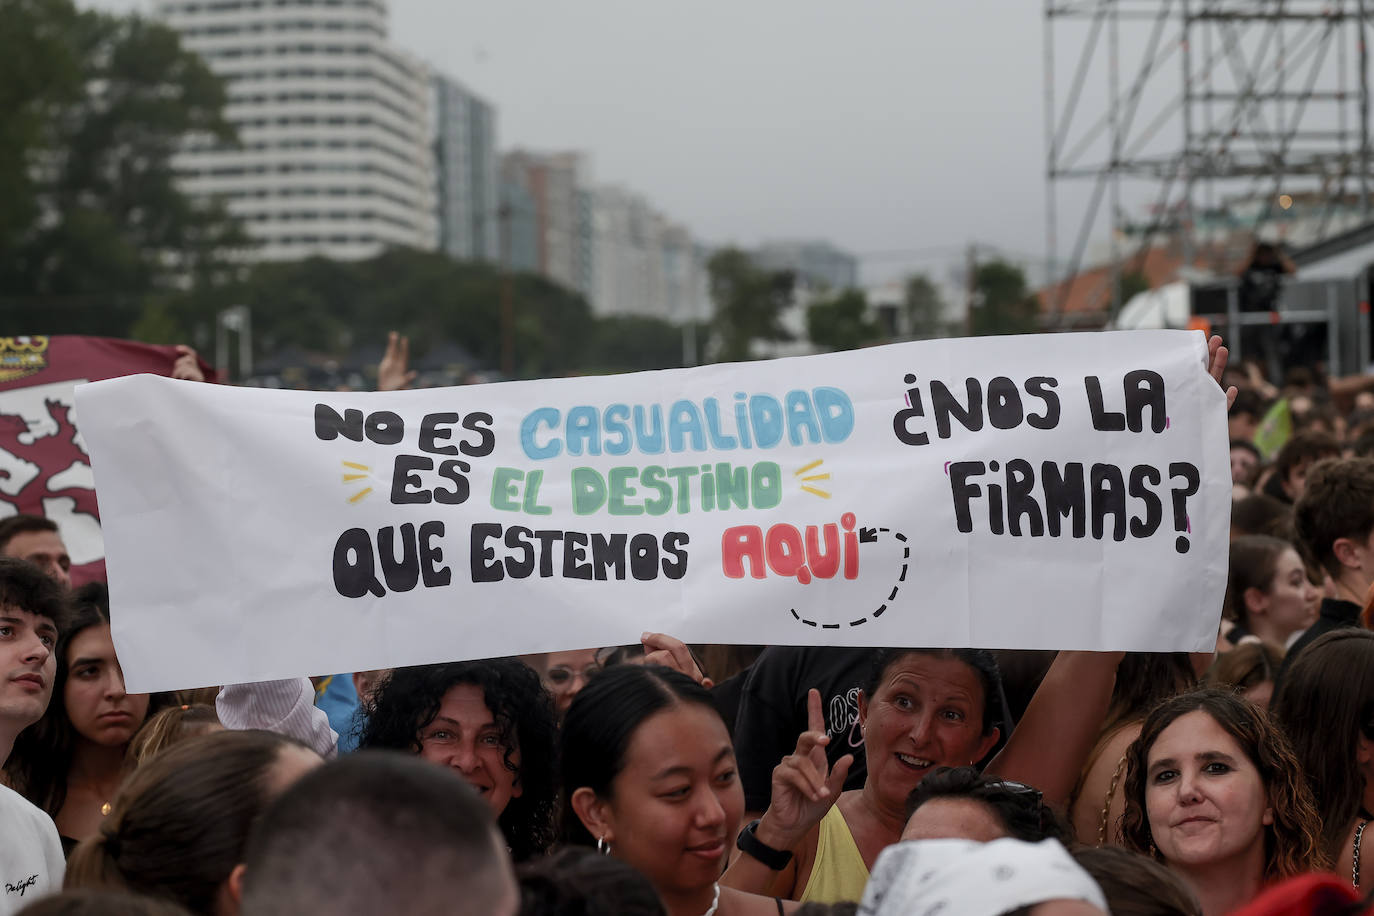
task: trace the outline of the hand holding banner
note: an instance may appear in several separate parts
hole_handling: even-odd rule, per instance
[[[1207,343],[1198,333],[1164,331],[931,341],[805,358],[637,374],[385,393],[279,392],[130,378],[84,386],[77,391],[105,518],[116,643],[132,690],[150,690],[631,642],[647,629],[703,642],[1167,650],[1206,650],[1214,640],[1224,586],[1230,493],[1224,395],[1206,371]]]

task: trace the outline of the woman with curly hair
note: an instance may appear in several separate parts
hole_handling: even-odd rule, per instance
[[[1126,803],[1122,832],[1126,847],[1152,855],[1182,877],[1199,897],[1205,916],[1222,916],[1256,897],[1269,883],[1329,865],[1320,845],[1321,824],[1297,760],[1286,739],[1254,705],[1230,692],[1207,688],[1186,693],[1159,703],[1146,718],[1140,736],[1130,749],[1125,783]]]
[[[556,721],[552,701],[535,672],[516,659],[493,659],[397,669],[377,688],[367,705],[359,736],[359,749],[378,748],[406,751],[454,769],[483,796],[496,817],[515,861],[523,861],[546,852],[553,841],[557,790],[555,780]]]

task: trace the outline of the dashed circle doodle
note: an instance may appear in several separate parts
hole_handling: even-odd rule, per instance
[[[856,627],[881,617],[887,610],[896,597],[907,576],[911,552],[908,539],[902,532],[884,528],[861,530],[860,541],[876,542],[878,535],[889,534],[902,546],[902,556],[900,570],[895,583],[885,600],[870,614],[845,623],[823,623],[803,617],[799,614],[795,607],[790,609],[791,616],[801,623],[814,628],[827,629],[840,629],[845,626]]]

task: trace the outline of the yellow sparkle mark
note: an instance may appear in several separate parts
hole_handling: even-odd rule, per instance
[[[806,485],[801,486],[802,490],[813,494],[825,499],[831,499],[831,493]]]
[[[800,468],[794,472],[794,476],[800,476],[813,469],[823,464],[823,459],[819,459]]]
[[[341,461],[343,468],[363,472],[370,472],[371,468],[367,465],[348,461]],[[356,504],[372,492],[373,487],[367,487],[347,498],[350,504]],[[346,484],[355,481],[362,480],[368,478],[368,473],[355,473],[351,474],[345,472],[342,476],[342,482]]]
[[[825,473],[803,477],[802,480],[806,481],[829,480],[831,476],[828,472]]]

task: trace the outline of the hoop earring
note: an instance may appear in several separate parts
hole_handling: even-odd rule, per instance
[[[604,836],[602,836],[597,838],[597,852],[602,855],[609,855],[611,851],[611,844],[607,842]]]

